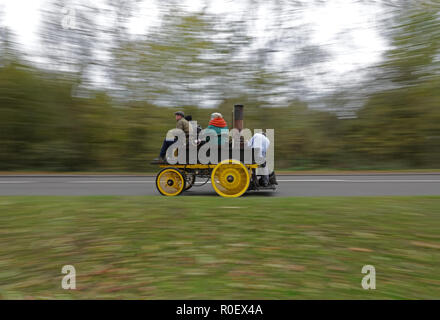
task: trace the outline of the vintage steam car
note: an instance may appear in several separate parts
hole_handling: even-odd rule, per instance
[[[167,196],[176,196],[196,185],[195,184],[196,179],[205,179],[205,182],[198,186],[204,185],[210,180],[214,189],[220,196],[227,197],[239,197],[249,190],[275,190],[277,182],[273,172],[269,178],[269,185],[264,186],[260,185],[260,179],[257,173],[257,168],[266,164],[258,164],[254,158],[250,161],[244,161],[244,151],[245,147],[243,143],[238,143],[237,146],[228,145],[226,154],[218,151],[219,159],[213,163],[203,164],[198,162],[190,164],[159,164],[161,169],[156,176],[156,186],[160,194]],[[235,105],[233,115],[234,128],[238,129],[239,131],[243,129],[243,105]],[[240,149],[235,153],[234,149]]]

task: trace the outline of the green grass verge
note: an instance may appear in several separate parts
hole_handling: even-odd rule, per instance
[[[250,198],[226,199],[218,197],[131,197],[92,196],[88,197],[0,197],[0,299],[77,299],[81,298],[166,299],[364,299],[440,298],[440,197],[345,197],[299,198]],[[74,265],[77,273],[77,289],[68,291],[61,288],[62,266],[68,264]],[[362,266],[369,264],[376,267],[377,289],[368,291],[361,288]]]

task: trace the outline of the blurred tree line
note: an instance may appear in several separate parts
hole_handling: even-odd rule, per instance
[[[366,85],[368,92],[355,116],[346,118],[331,110],[311,108],[302,98],[290,99],[287,107],[267,107],[269,101],[283,95],[283,82],[287,81],[283,74],[264,67],[268,56],[261,50],[246,63],[236,58],[242,45],[250,41],[240,30],[240,24],[231,24],[226,41],[216,42],[214,36],[217,32],[202,13],[180,16],[175,12],[149,37],[128,38],[123,22],[130,12],[117,1],[109,1],[109,5],[117,8],[115,21],[106,32],[115,36],[108,41],[97,41],[99,26],[93,23],[94,8],[83,6],[76,16],[87,26],[69,32],[57,26],[64,1],[55,1],[46,13],[43,31],[48,69],[34,63],[18,48],[10,31],[1,27],[0,48],[0,170],[85,171],[148,171],[154,168],[148,162],[157,155],[166,131],[175,125],[173,113],[178,109],[192,115],[203,127],[207,126],[210,114],[215,111],[221,112],[231,127],[232,106],[237,103],[245,104],[245,128],[275,128],[275,160],[277,169],[308,169],[319,168],[366,169],[438,168],[440,163],[440,39],[438,10],[401,10],[394,18],[393,25],[387,31],[392,44],[381,64],[374,66],[374,76]],[[91,85],[92,69],[103,65],[112,69],[110,75],[112,88],[100,88]],[[177,93],[194,97],[194,103],[171,108],[165,107]],[[196,107],[200,89],[207,100],[218,102],[216,109]],[[325,99],[332,105],[357,93],[346,90]],[[103,62],[93,56],[102,49],[111,57]],[[319,57],[323,50],[319,48],[314,53]]]

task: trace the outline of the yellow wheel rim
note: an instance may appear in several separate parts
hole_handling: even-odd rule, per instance
[[[220,196],[227,197],[238,197],[242,195],[248,189],[250,181],[250,177],[248,169],[243,165],[240,161],[232,159],[228,159],[221,162],[214,168],[211,174],[211,182],[214,189]]]
[[[165,169],[161,171],[158,175],[156,179],[156,186],[160,193],[167,196],[175,196],[180,194],[184,189],[185,185],[185,181],[183,176],[178,170],[169,168],[171,169]]]

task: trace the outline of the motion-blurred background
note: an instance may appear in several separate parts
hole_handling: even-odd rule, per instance
[[[440,7],[439,1],[386,0],[382,1],[364,0],[301,1],[259,0],[226,1],[190,0],[184,1],[60,0],[32,1],[0,0],[0,171],[146,171],[150,170],[149,160],[157,156],[165,132],[174,126],[173,111],[182,109],[205,127],[212,111],[222,112],[230,124],[232,107],[236,103],[245,104],[245,128],[275,128],[276,169],[312,169],[316,168],[369,169],[437,168],[440,162]]]

